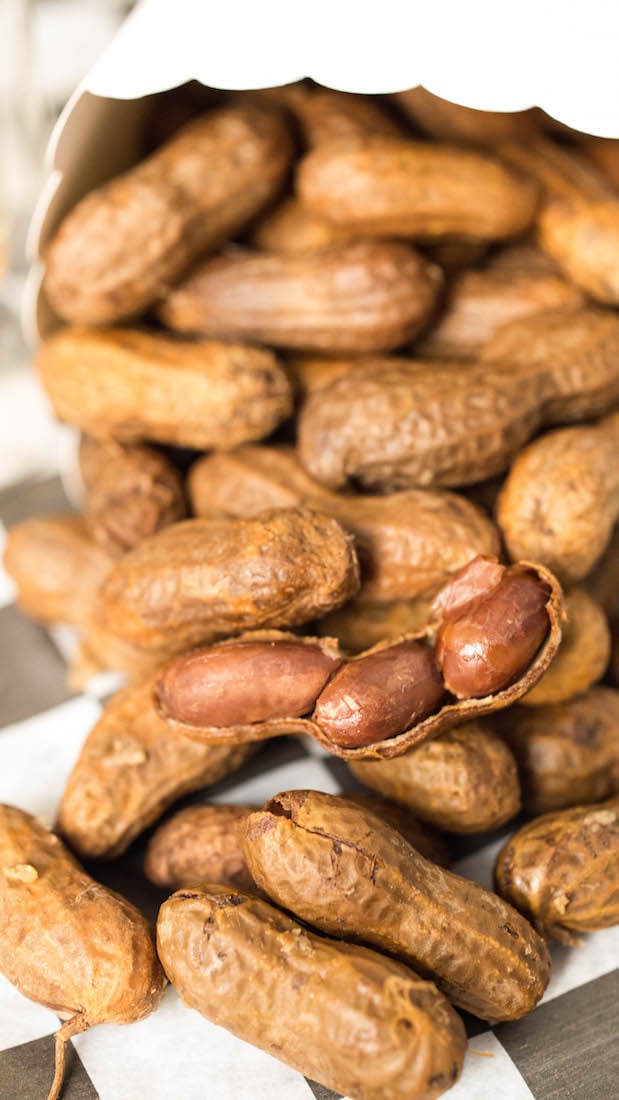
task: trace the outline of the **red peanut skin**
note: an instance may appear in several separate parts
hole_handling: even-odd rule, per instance
[[[226,727],[288,717],[299,717],[311,711],[317,698],[330,676],[342,664],[342,659],[327,651],[318,641],[314,644],[301,641],[241,642],[234,646],[217,646],[205,647],[172,660],[164,669],[158,683],[158,695],[162,712],[179,721],[198,726]]]
[[[529,664],[542,644],[548,631],[548,618],[546,608],[548,593],[544,585],[525,571],[515,569],[504,572],[500,580],[487,595],[479,595],[461,610],[452,612],[438,631],[436,655],[447,689],[459,699],[482,697],[499,692],[515,680]]]
[[[431,649],[418,641],[405,641],[347,664],[336,674],[318,698],[313,718],[335,743],[347,747],[361,747],[397,734],[430,714],[437,708],[444,693],[443,683]]]

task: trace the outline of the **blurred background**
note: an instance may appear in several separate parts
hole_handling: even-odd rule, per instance
[[[44,153],[51,130],[69,96],[111,39],[116,29],[134,5],[134,0],[0,0],[0,487],[19,477],[40,473],[54,461],[58,436],[43,399],[26,367],[30,356],[21,336],[19,309],[27,267],[26,246],[27,228],[42,181]]]

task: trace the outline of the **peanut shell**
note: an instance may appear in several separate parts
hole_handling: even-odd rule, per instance
[[[534,706],[565,702],[583,693],[604,676],[609,661],[611,644],[609,625],[603,610],[582,588],[573,588],[565,593],[565,620],[562,639],[556,658],[535,686],[521,701],[523,705]]]

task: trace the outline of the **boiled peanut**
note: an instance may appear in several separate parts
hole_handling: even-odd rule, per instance
[[[331,246],[329,250],[305,256],[257,253],[239,250],[201,263],[169,295],[158,309],[158,315],[165,325],[181,333],[197,333],[229,339],[240,339],[292,349],[326,351],[368,352],[399,347],[418,335],[434,309],[442,283],[442,272],[409,246],[400,242],[359,241]]]
[[[213,341],[180,342],[159,332],[130,329],[88,330],[68,328],[44,339],[34,363],[57,416],[100,438],[112,437],[127,443],[145,440],[196,448],[229,447],[268,435],[292,412],[291,386],[282,366],[269,350]]]
[[[211,882],[251,889],[253,881],[245,863],[240,840],[240,825],[246,815],[253,810],[253,806],[238,804],[211,804],[185,807],[159,826],[149,841],[145,857],[144,872],[149,880],[159,886],[173,889],[199,882]]]
[[[581,135],[580,141],[583,149],[588,157],[595,163],[597,167],[610,182],[615,189],[619,189],[619,142],[615,139],[592,137]]]
[[[155,951],[151,929],[142,914],[124,898],[91,879],[61,842],[32,816],[12,806],[2,805],[0,809],[0,969],[23,995],[69,1018],[56,1034],[56,1071],[48,1100],[57,1100],[62,1090],[66,1044],[71,1037],[101,1023],[127,1024],[143,1019],[154,1011],[162,996],[166,981]]]
[[[615,527],[604,554],[598,559],[593,570],[582,580],[582,586],[597,603],[601,605],[607,615],[613,622],[619,619],[619,527]]]
[[[470,721],[410,750],[396,760],[354,760],[349,765],[355,777],[367,786],[407,808],[418,817],[443,830],[455,833],[476,833],[498,828],[517,814],[520,808],[520,788],[515,760],[505,743],[479,721]]]
[[[293,106],[293,111],[299,123],[305,144],[310,147],[333,141],[358,138],[362,139],[368,136],[401,137],[406,130],[384,108],[384,100],[371,99],[366,96],[324,88],[317,88],[304,98],[298,97]]]
[[[497,858],[496,881],[499,892],[531,919],[542,934],[568,944],[579,943],[578,933],[606,928],[619,923],[619,796],[605,802],[558,811],[535,819],[512,836]]]
[[[544,943],[526,920],[492,893],[423,859],[399,834],[359,808],[315,791],[283,792],[245,820],[244,843],[245,858],[257,885],[279,904],[328,934],[369,943],[402,959],[431,977],[454,1004],[483,1018],[494,1020],[516,1019],[531,1010],[542,995],[550,975],[550,961]]]
[[[564,702],[586,691],[603,677],[609,662],[611,641],[608,621],[601,607],[582,588],[574,588],[565,593],[565,609],[566,617],[561,644],[556,657],[543,676],[534,687],[521,701],[525,705],[535,706]]]
[[[133,168],[88,194],[65,218],[47,250],[45,289],[54,308],[65,319],[84,324],[104,324],[135,316],[160,297],[200,254],[215,248],[232,236],[277,194],[291,159],[292,145],[281,114],[259,104],[218,108],[191,122],[160,149]]]
[[[443,620],[437,635],[436,659],[447,689],[458,698],[463,699],[491,695],[505,688],[522,674],[542,644],[548,632],[548,619],[546,608],[548,589],[535,577],[524,569],[515,568],[504,572],[494,587],[480,595],[473,593],[472,599],[462,606],[448,610],[443,606]]]
[[[295,197],[288,197],[272,210],[262,217],[255,227],[251,235],[251,242],[255,248],[262,252],[295,256],[305,256],[321,252],[333,246],[350,240],[350,234],[340,229],[332,223],[306,209]]]
[[[413,123],[432,138],[442,141],[490,146],[501,140],[524,140],[538,133],[538,125],[533,111],[498,112],[474,109],[448,101],[420,86],[393,94],[392,98]]]
[[[372,496],[334,493],[309,476],[301,466],[292,448],[247,446],[230,453],[207,455],[194,465],[189,476],[189,490],[194,513],[198,515],[215,511],[245,517],[254,515],[268,508],[311,507],[337,519],[354,537],[361,564],[361,600],[372,602],[411,598],[442,582],[448,574],[479,554],[493,554],[499,550],[494,528],[473,504],[452,493],[414,490],[382,496]]]
[[[584,305],[584,297],[579,289],[556,274],[543,272],[494,270],[491,266],[488,270],[466,270],[455,278],[448,290],[446,308],[431,330],[416,346],[419,355],[447,359],[474,359],[501,326],[521,317],[529,317],[548,310],[569,311],[578,309]]]
[[[176,524],[143,541],[114,565],[99,593],[96,618],[102,628],[148,653],[162,657],[252,627],[296,625],[319,617],[354,594],[358,587],[358,565],[351,541],[336,521],[311,511],[289,509],[267,513],[250,520],[195,519]]]
[[[82,516],[58,516],[30,518],[9,529],[4,555],[4,568],[17,586],[17,602],[28,615],[43,622],[82,625],[88,620],[100,585],[112,566],[112,558],[93,539],[87,524]]]
[[[566,583],[578,581],[589,573],[606,549],[619,513],[619,414],[615,413],[591,425],[567,428],[546,434],[526,447],[514,462],[498,500],[497,517],[511,558],[527,558],[544,563]]]
[[[400,236],[430,241],[455,235],[490,240],[514,236],[527,228],[533,221],[538,203],[538,185],[486,153],[393,138],[369,137],[321,143],[302,160],[297,171],[296,186],[299,199],[311,211],[358,235],[385,237]]]
[[[85,858],[113,859],[124,852],[135,837],[160,816],[168,806],[183,795],[216,782],[240,767],[251,751],[251,746],[203,745],[176,735],[159,715],[154,705],[152,680],[147,680],[113,696],[86,740],[68,780],[59,808],[58,827],[73,849]]]
[[[203,647],[174,658],[162,670],[157,685],[158,700],[164,714],[172,714],[176,720],[192,725],[228,727],[290,717],[295,718],[311,712],[315,702],[328,680],[343,662],[336,647],[325,640],[311,639],[288,640],[283,638],[276,641],[239,641],[232,645]]]
[[[411,814],[408,807],[370,793],[361,791],[346,792],[341,797],[373,814],[398,832],[407,842],[427,859],[444,867],[449,866],[450,858],[448,847],[443,837]]]
[[[402,600],[376,604],[368,603],[355,599],[349,602],[342,608],[330,613],[316,625],[317,634],[337,638],[342,648],[349,654],[356,654],[370,648],[387,639],[394,639],[403,634],[417,631],[426,624],[431,615],[431,607],[434,590],[430,595],[422,594],[409,600]]]
[[[497,726],[516,758],[522,787],[524,810],[533,815],[601,800],[619,792],[619,692],[605,686],[598,686],[567,702],[527,708],[519,706],[507,710],[497,717]]]
[[[165,456],[153,448],[133,445],[122,445],[112,440],[99,441],[89,437],[82,437],[79,451],[79,462],[84,491],[84,509],[88,525],[95,540],[113,556],[118,556],[130,549],[145,537],[184,517],[186,511],[182,479],[178,471]]]
[[[431,1100],[453,1084],[460,1073],[466,1042],[462,1022],[433,984],[419,978],[406,967],[375,952],[313,935],[291,918],[260,899],[229,888],[211,885],[181,889],[162,905],[157,924],[158,951],[167,974],[185,1003],[230,1032],[283,1060],[301,1073],[357,1100]]]

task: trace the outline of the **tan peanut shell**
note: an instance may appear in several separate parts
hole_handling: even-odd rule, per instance
[[[407,843],[427,859],[443,867],[448,867],[451,861],[448,846],[442,835],[413,815],[408,808],[393,801],[365,791],[352,791],[339,796],[372,813],[401,835]]]
[[[532,920],[540,932],[547,937],[571,945],[578,944],[580,933],[606,928],[619,923],[619,795],[607,801],[559,811],[536,818],[512,836],[499,855],[495,875],[498,892]]]
[[[88,526],[95,540],[110,554],[115,557],[125,553],[144,538],[185,517],[186,508],[183,482],[180,474],[165,455],[153,448],[139,445],[123,445],[113,440],[99,440],[86,436],[81,439],[79,451],[79,464],[84,493],[84,510]]]
[[[251,235],[251,244],[261,252],[291,256],[308,256],[350,240],[350,234],[318,215],[311,212],[294,197],[285,197],[273,210],[267,212],[256,224]]]
[[[324,1086],[360,1100],[432,1100],[451,1086],[460,1074],[466,1043],[463,1023],[436,988],[404,966],[373,951],[316,936],[266,902],[231,888],[208,884],[180,890],[161,906],[157,927],[157,945],[165,971],[185,1003],[240,1038],[263,1049]]]
[[[402,137],[406,129],[384,109],[384,101],[357,94],[318,87],[303,97],[297,97],[292,108],[300,127],[305,144],[310,147],[337,140],[363,139],[369,136],[388,137]]]
[[[218,108],[190,123],[161,148],[127,172],[88,194],[65,218],[47,250],[45,289],[54,308],[64,319],[81,324],[107,324],[135,316],[161,297],[199,255],[217,248],[253,218],[277,194],[292,156],[292,145],[282,114],[262,104]]]
[[[609,409],[619,400],[619,319],[609,311],[585,309],[572,312],[550,311],[505,325],[485,347],[481,362],[464,363],[392,358],[373,358],[311,394],[300,411],[298,445],[301,462],[313,476],[334,489],[354,480],[366,489],[394,490],[420,486],[455,486],[475,483],[501,472],[536,430],[543,425],[588,418]]]
[[[358,369],[362,370],[373,362],[372,357],[360,356],[336,357],[300,355],[290,355],[286,357],[287,366],[294,383],[299,403],[302,404],[310,395],[339,378]]]
[[[615,527],[611,536],[604,554],[599,558],[593,569],[582,581],[582,586],[603,609],[612,621],[619,619],[619,527]]]
[[[161,656],[249,629],[297,625],[320,617],[355,594],[359,585],[358,565],[352,541],[335,520],[305,509],[284,509],[246,520],[220,519],[192,519],[174,525],[145,540],[116,562],[100,591],[95,618],[103,629],[146,653]]]
[[[56,1034],[56,1073],[48,1100],[57,1100],[62,1090],[66,1043],[70,1037],[100,1023],[127,1024],[144,1018],[155,1010],[164,992],[165,978],[155,950],[151,928],[138,910],[118,894],[95,882],[79,865],[61,841],[32,816],[12,806],[4,805],[0,807],[0,971],[26,996],[68,1019]]]
[[[526,670],[507,687],[492,695],[463,699],[447,696],[447,701],[430,715],[403,732],[373,743],[351,748],[336,743],[315,719],[293,717],[228,727],[191,725],[169,717],[167,721],[170,729],[180,734],[206,743],[237,744],[263,740],[289,733],[306,733],[319,741],[334,755],[350,760],[399,757],[413,746],[434,737],[470,719],[477,718],[512,705],[539,679],[554,657],[561,639],[562,593],[554,577],[542,567],[528,563],[520,564],[547,587],[548,635]],[[437,622],[432,619],[417,630],[381,642],[350,660],[349,664],[402,642],[435,641]],[[297,636],[274,631],[243,635],[241,639],[274,640],[291,638],[297,640]],[[323,644],[330,644],[332,639],[323,639]]]
[[[152,682],[148,679],[113,696],[86,740],[67,782],[59,808],[58,828],[74,850],[85,858],[112,859],[123,853],[135,837],[161,816],[167,807],[183,795],[216,782],[240,767],[251,751],[251,746],[203,745],[184,737],[176,736],[155,709],[152,699]]]
[[[565,583],[577,582],[589,573],[606,549],[619,513],[619,417],[616,412],[595,424],[562,429],[546,434],[526,447],[515,461],[505,482],[498,501],[497,518],[510,554],[514,559],[525,555],[543,563]]]
[[[497,716],[496,726],[516,757],[522,790],[524,810],[530,814],[538,814],[602,800],[619,791],[619,692],[612,688],[600,685],[566,702],[528,708],[518,705]]]
[[[401,600],[378,604],[362,602],[357,598],[350,601],[341,608],[332,612],[315,625],[318,634],[337,638],[343,650],[352,655],[368,649],[386,639],[394,639],[417,629],[426,623],[431,613],[431,606],[434,590],[429,594],[423,593],[409,600]]]
[[[442,141],[491,147],[498,141],[525,140],[538,133],[538,126],[533,111],[500,112],[475,109],[451,102],[430,92],[421,85],[395,94],[391,97],[401,110],[419,129],[430,137]]]
[[[340,494],[330,491],[306,473],[291,447],[246,446],[230,453],[215,453],[200,459],[192,468],[189,478],[189,492],[194,513],[200,515],[214,511],[241,517],[253,516],[267,509],[297,507],[310,507],[336,519],[353,535],[361,566],[362,585],[359,598],[374,603],[412,598],[443,580],[478,554],[491,555],[498,552],[498,540],[494,527],[473,504],[452,493],[415,490],[383,496]]]
[[[61,515],[57,516],[29,518],[9,529],[4,554],[4,568],[16,585],[18,605],[31,617],[49,623],[67,623],[81,626],[87,621],[95,602],[97,591],[113,563],[108,553],[94,541],[88,526],[83,516]]]
[[[408,809],[419,818],[447,832],[460,833],[478,833],[497,828],[516,815],[521,805],[520,788],[515,760],[505,743],[481,722],[472,720],[412,749],[396,760],[354,760],[349,765],[353,774],[365,785]]]
[[[545,945],[526,920],[494,894],[427,861],[394,830],[364,810],[315,791],[290,791],[278,795],[245,821],[243,849],[256,884],[278,904],[328,934],[369,944],[397,957],[429,976],[455,1005],[488,1020],[516,1019],[530,1011],[541,997],[550,975],[550,961]]]
[[[211,882],[251,889],[253,881],[245,863],[240,841],[240,825],[245,816],[252,811],[253,806],[238,804],[211,804],[191,806],[179,811],[157,828],[149,841],[145,857],[144,872],[147,878],[158,886],[174,889],[200,882]]]
[[[507,238],[522,232],[533,222],[538,202],[538,184],[486,153],[407,140],[370,137],[323,143],[310,152],[300,163],[296,178],[297,193],[302,203],[311,211],[360,236],[403,237],[429,241],[455,236],[489,240]]]
[[[583,693],[603,677],[609,662],[611,643],[608,621],[602,608],[581,588],[576,587],[565,593],[565,619],[561,644],[555,659],[539,681],[521,700],[523,705],[534,706],[565,702]]]
[[[362,353],[399,347],[413,339],[422,330],[435,306],[442,284],[442,271],[403,242],[355,241],[332,246],[317,254],[303,256],[262,253],[240,250],[202,262],[170,293],[157,310],[164,324],[175,331],[267,344],[292,349],[329,352],[345,351]]]
[[[215,341],[182,342],[158,332],[134,329],[81,329],[67,328],[43,340],[34,364],[57,416],[76,425],[97,438],[114,438],[127,444],[144,440],[202,449],[227,448],[269,435],[292,411],[291,387],[285,371],[271,351]]]
[[[619,190],[619,141],[615,139],[585,136],[581,135],[580,142],[583,149],[586,154],[609,181],[615,189]]]
[[[417,354],[444,359],[474,359],[501,326],[521,317],[529,317],[546,310],[571,311],[584,306],[584,297],[580,290],[557,274],[543,272],[537,273],[525,270],[508,272],[490,268],[486,270],[466,270],[457,276],[449,288],[445,310],[436,323],[416,347]]]

